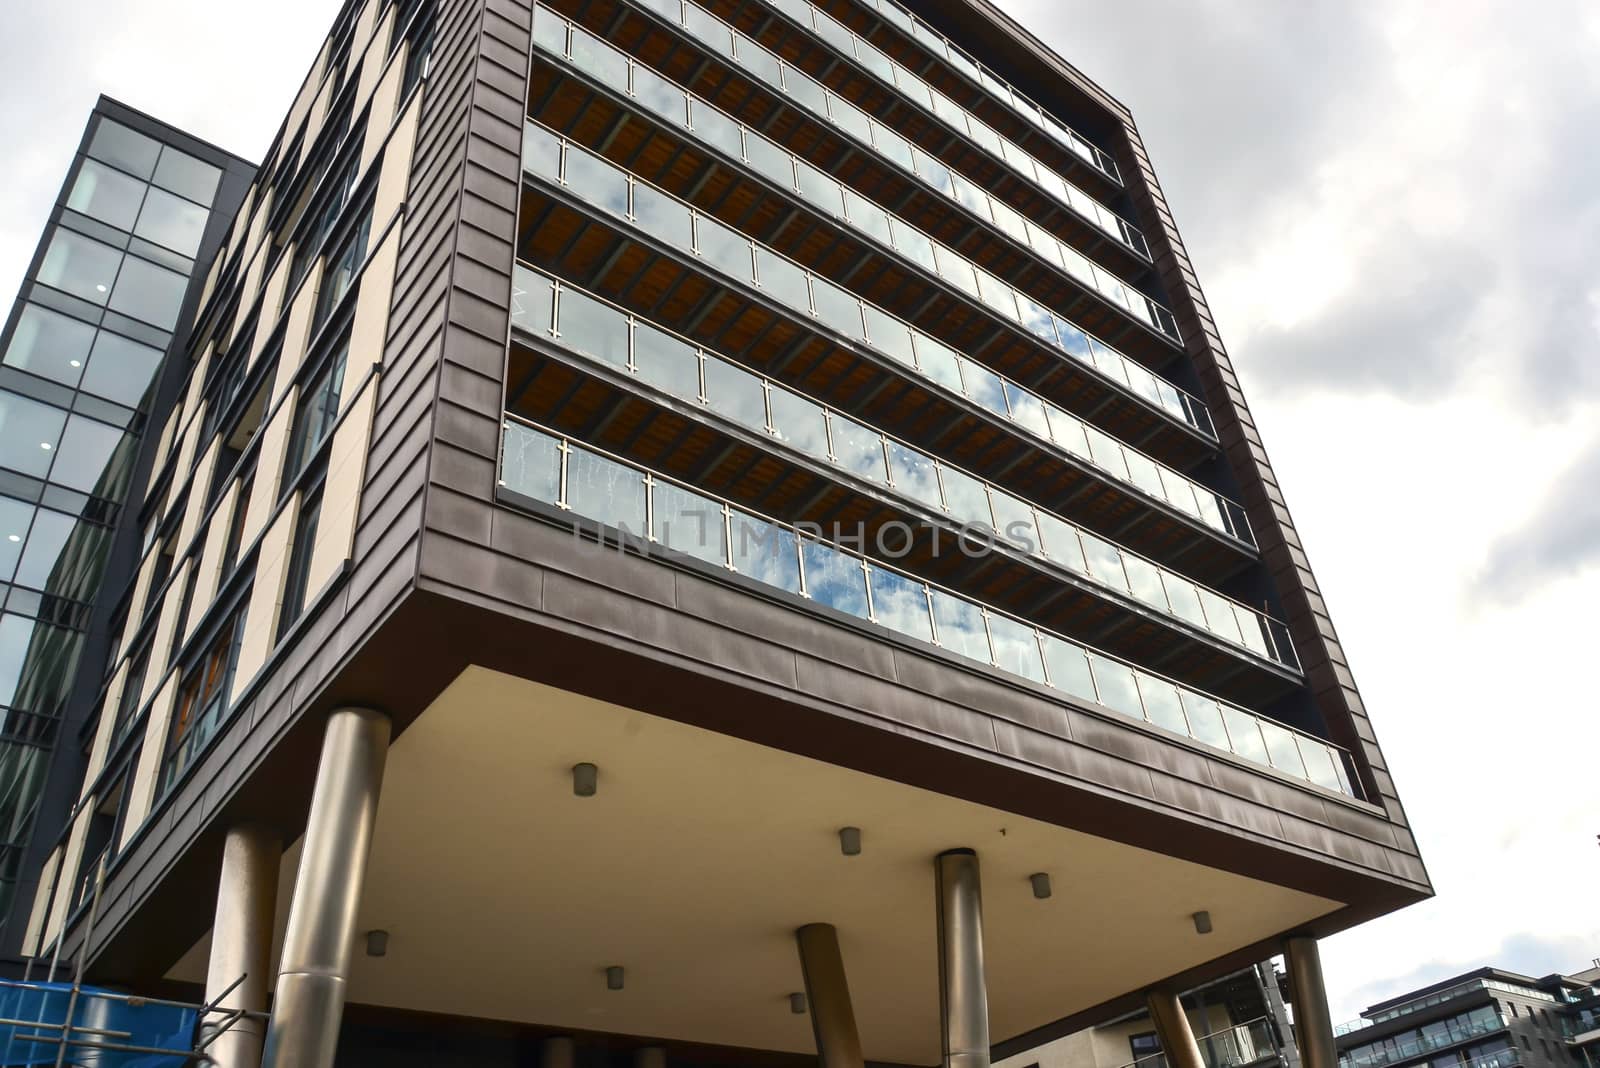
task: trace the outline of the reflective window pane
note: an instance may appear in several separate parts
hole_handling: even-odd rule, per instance
[[[1298,778],[1306,778],[1306,771],[1293,732],[1279,725],[1263,719],[1259,724],[1265,742],[1271,766],[1279,770]]]
[[[87,154],[111,164],[141,179],[148,179],[153,175],[162,146],[152,139],[112,120],[101,117]]]
[[[642,536],[646,530],[645,487],[642,472],[578,448],[569,450],[566,493],[568,504],[575,513],[613,527],[624,528],[630,533]]]
[[[187,282],[185,276],[131,255],[125,258],[109,304],[111,309],[170,331],[176,325]]]
[[[773,385],[768,388],[768,400],[774,434],[791,446],[817,459],[828,460],[829,456],[826,414],[822,407],[808,399],[783,388]]]
[[[1147,604],[1163,612],[1167,611],[1168,607],[1160,570],[1149,562],[1130,553],[1123,553],[1124,570],[1128,578],[1130,591],[1135,597]]]
[[[165,146],[154,175],[155,184],[200,204],[209,206],[214,198],[221,174],[218,168],[195,158],[171,146]]]
[[[833,329],[850,338],[860,340],[864,338],[860,301],[853,295],[823,279],[813,276],[811,290],[817,318]]]
[[[1201,741],[1225,750],[1230,749],[1221,706],[1216,700],[1185,690],[1180,694],[1191,736]]]
[[[700,393],[699,370],[699,356],[694,346],[643,322],[635,322],[633,339],[635,370],[640,379],[662,390],[687,400],[697,400]]]
[[[839,184],[820,170],[802,160],[795,164],[796,185],[801,196],[821,210],[833,215],[843,217],[844,203]]]
[[[1129,593],[1126,577],[1122,567],[1122,554],[1116,546],[1085,530],[1079,533],[1090,575],[1098,581],[1114,589]]]
[[[810,302],[808,282],[805,272],[791,262],[768,251],[764,248],[758,248],[756,253],[757,271],[760,286],[781,303],[804,314],[809,314]]]
[[[817,115],[824,116],[828,115],[827,94],[820,82],[790,66],[785,66],[783,74],[783,84],[786,92],[808,110]]]
[[[533,36],[536,44],[554,54],[562,56],[566,54],[568,22],[547,9],[538,9],[533,20]]]
[[[1042,637],[1042,645],[1045,659],[1048,665],[1050,684],[1068,694],[1089,701],[1097,701],[1097,696],[1085,653],[1081,647],[1045,633]]]
[[[66,229],[57,229],[38,272],[38,281],[100,305],[106,305],[123,257],[118,250]]]
[[[960,364],[966,395],[980,405],[998,414],[1009,418],[1003,381],[998,375],[984,367],[969,360],[962,360]]]
[[[0,583],[10,582],[21,556],[35,509],[32,505],[17,499],[0,496]]]
[[[1050,426],[1050,437],[1056,444],[1081,459],[1091,459],[1083,423],[1059,407],[1044,402]]]
[[[1204,627],[1205,621],[1198,590],[1193,583],[1170,572],[1163,572],[1162,578],[1171,610],[1180,617],[1197,626]]]
[[[907,366],[915,366],[915,354],[910,330],[901,322],[872,305],[862,304],[869,340],[873,346]]]
[[[801,590],[797,539],[792,531],[735,509],[731,517],[731,546],[734,565],[739,572],[764,583],[795,593]]]
[[[690,103],[691,116],[694,129],[698,136],[735,160],[743,159],[743,139],[739,124],[718,110],[697,99],[692,99]]]
[[[1141,454],[1125,449],[1123,455],[1132,482],[1143,491],[1159,499],[1165,499],[1165,492],[1158,465]]]
[[[1033,629],[1007,617],[992,614],[989,618],[989,627],[994,649],[995,662],[998,667],[1017,675],[1041,683],[1046,680],[1038,642]]]
[[[719,502],[670,483],[656,482],[653,488],[652,513],[652,533],[656,541],[667,547],[716,565],[723,565],[727,560],[722,509]]]
[[[548,336],[552,327],[553,295],[552,286],[548,278],[519,267],[514,271],[511,305],[512,324],[516,329],[538,336]]]
[[[649,186],[638,184],[633,188],[632,209],[635,223],[642,230],[673,249],[686,250],[693,247],[693,234],[690,209]]]
[[[892,244],[891,228],[888,214],[875,204],[861,197],[852,190],[845,188],[844,193],[847,217],[853,225],[876,238],[881,243]]]
[[[554,437],[516,423],[509,423],[505,428],[502,446],[502,483],[510,490],[547,503],[556,503],[559,498],[560,454],[558,441]]]
[[[1100,703],[1128,716],[1139,719],[1144,717],[1133,670],[1127,666],[1092,652],[1089,656],[1092,671],[1098,687]]]
[[[887,481],[882,436],[876,431],[835,413],[830,418],[833,448],[836,461],[843,467],[855,474],[874,482],[883,483]]]
[[[104,222],[120,230],[132,231],[148,187],[143,182],[97,161],[89,159],[84,161],[67,202],[67,206],[72,210]]]
[[[125,436],[123,430],[73,414],[67,422],[50,476],[51,481],[98,496],[114,499],[118,498],[132,459],[129,448],[118,449]]]
[[[888,454],[896,489],[937,511],[943,508],[935,462],[931,457],[891,439],[888,443]]]
[[[1043,402],[1036,396],[1007,381],[1004,386],[1004,394],[1010,410],[1011,419],[1016,422],[1032,430],[1040,436],[1046,438],[1050,436],[1049,425]]]
[[[940,472],[947,509],[950,515],[959,523],[983,526],[988,529],[994,529],[994,521],[985,487],[980,481],[957,469],[942,466]]]
[[[733,48],[730,30],[718,20],[712,17],[692,3],[683,4],[682,16],[684,24],[691,32],[694,37],[721,55],[732,55]]]
[[[1093,426],[1085,424],[1085,431],[1089,441],[1092,457],[1096,465],[1111,473],[1116,478],[1126,481],[1129,477],[1121,445],[1113,439]]]
[[[1031,554],[1039,551],[1040,538],[1034,522],[1034,512],[1029,504],[1010,494],[991,487],[989,496],[997,531],[1007,540]]]
[[[862,143],[870,143],[871,135],[871,122],[866,112],[835,95],[830,95],[829,102],[830,115],[834,122]]]
[[[1016,299],[1013,290],[994,276],[981,269],[975,269],[980,297],[989,307],[1007,319],[1014,320],[1019,318]]]
[[[943,647],[959,654],[987,664],[992,662],[982,610],[976,605],[938,590],[931,590],[933,613],[936,623],[938,643]]]
[[[56,408],[8,391],[0,391],[0,465],[37,478],[46,477],[60,440],[67,413]]]
[[[915,345],[919,366],[923,374],[955,393],[960,394],[964,392],[959,358],[953,349],[925,335],[915,335]]]
[[[674,84],[648,68],[635,64],[632,71],[634,97],[648,110],[677,126],[684,126],[687,121],[687,107],[685,93]]]
[[[4,356],[4,364],[72,386],[77,384],[83,373],[96,332],[93,326],[39,305],[27,304],[18,319],[16,328]]]
[[[1262,619],[1240,606],[1232,605],[1233,611],[1240,640],[1248,647],[1261,656],[1266,657],[1272,655],[1264,635]]]
[[[820,542],[806,539],[801,542],[807,593],[816,602],[862,618],[868,618],[868,609],[864,574],[860,560],[840,552]]]
[[[101,330],[82,381],[82,388],[130,407],[137,407],[149,388],[163,355],[161,350],[131,340],[106,330]]]
[[[522,166],[526,170],[550,179],[557,179],[560,175],[561,142],[557,136],[542,127],[529,123],[524,126],[522,149]],[[537,21],[544,25],[551,22],[542,15]]]
[[[1149,721],[1157,725],[1184,735],[1189,733],[1178,689],[1170,683],[1141,672],[1137,676],[1138,686]]]
[[[626,366],[628,354],[628,319],[620,312],[578,291],[562,289],[557,308],[557,328],[563,344],[577,351],[618,366]]]
[[[767,425],[764,385],[761,378],[725,361],[707,356],[704,367],[706,403],[713,409],[751,430],[765,432]]]
[[[1206,626],[1213,633],[1229,641],[1239,643],[1243,641],[1232,603],[1209,589],[1198,587],[1197,591],[1201,599],[1206,619]]]
[[[906,170],[911,171],[914,165],[913,150],[909,141],[878,123],[873,122],[873,142],[880,152]]]
[[[893,630],[925,642],[932,642],[932,628],[928,605],[923,585],[897,573],[889,571],[875,565],[869,565],[869,569],[874,615],[877,622]]]
[[[564,177],[566,185],[587,201],[619,217],[626,217],[629,209],[629,180],[625,173],[604,159],[574,147],[568,150]]]
[[[921,232],[903,223],[898,218],[890,218],[889,223],[895,248],[910,259],[932,273],[937,274],[939,270],[932,241]]]
[[[747,238],[713,219],[697,214],[695,218],[695,230],[696,248],[700,255],[734,278],[743,281],[750,280],[752,276],[751,257],[751,243]]]
[[[571,32],[570,52],[574,65],[593,76],[602,83],[625,91],[627,86],[628,60],[624,55],[580,26],[573,26]]]
[[[745,138],[745,157],[755,170],[781,188],[786,190],[794,188],[794,160],[792,155],[769,140],[750,131]]]
[[[199,248],[208,217],[207,209],[159,189],[150,189],[134,231],[137,235],[188,257],[194,257]]]
[[[970,296],[975,298],[979,296],[976,278],[971,264],[941,244],[935,244],[933,248],[938,272],[942,277],[956,286]]]
[[[1058,564],[1078,574],[1087,574],[1086,564],[1076,528],[1066,523],[1053,515],[1040,511],[1037,518],[1042,544],[1042,550],[1047,557]]]
[[[1228,705],[1222,705],[1221,708],[1233,752],[1247,759],[1260,763],[1268,763],[1267,751],[1262,736],[1258,719]]]
[[[1296,738],[1305,765],[1308,778],[1316,784],[1330,790],[1344,791],[1343,779],[1339,770],[1339,757],[1333,749],[1303,736]]]

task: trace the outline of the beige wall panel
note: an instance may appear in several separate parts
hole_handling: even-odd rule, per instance
[[[278,501],[282,471],[294,406],[292,398],[277,409],[263,431],[248,512],[241,539],[241,548],[249,546],[264,527]]]
[[[208,507],[208,493],[218,460],[222,444],[220,436],[212,436],[190,480],[190,491],[183,519],[179,527],[177,541],[178,551],[183,552],[187,550],[196,536]]]
[[[63,855],[62,873],[50,912],[50,918],[44,932],[46,942],[54,939],[70,913],[87,831],[91,815],[90,809],[84,808],[73,823]]]
[[[383,76],[388,57],[387,45],[394,25],[395,5],[389,5],[380,21],[374,23],[376,2],[369,0],[363,12],[362,25],[357,28],[357,42],[367,41],[355,97],[357,110],[365,100],[373,99],[373,94]],[[374,100],[368,123],[369,132],[374,123],[387,127],[394,110],[394,101],[390,100],[388,106],[380,109],[378,100]]]
[[[174,673],[166,682],[151,709],[147,721],[143,744],[133,779],[129,787],[126,815],[118,848],[122,848],[141,827],[154,804],[156,787],[165,752],[167,734],[173,713],[180,681]]]
[[[253,367],[264,351],[281,314],[287,293],[288,279],[293,256],[285,254],[279,257],[278,262],[267,282],[247,361],[248,367]]]
[[[128,622],[124,629],[119,656],[126,656],[129,652],[132,641],[146,612],[146,603],[151,591],[158,554],[153,551],[144,557],[137,574],[134,593],[129,606]]]
[[[388,230],[382,245],[372,254],[362,276],[352,319],[348,358],[342,386],[340,410],[344,409],[355,390],[361,387],[368,370],[382,360],[387,331],[397,255],[400,243],[401,226],[393,226]]]
[[[414,94],[406,111],[395,124],[393,135],[384,150],[378,185],[375,192],[373,216],[376,224],[386,224],[403,205],[407,196],[416,130],[419,119],[421,94]]]
[[[357,519],[376,400],[378,375],[368,377],[364,388],[349,404],[333,437],[317,530],[306,582],[308,602],[327,585],[350,555]]]
[[[253,679],[272,652],[282,603],[288,552],[299,510],[299,495],[290,506],[283,510],[264,537],[258,559],[245,622],[245,628],[231,691],[227,698],[230,705]]]
[[[220,502],[206,533],[205,543],[201,553],[194,592],[188,616],[183,622],[185,636],[189,635],[208,609],[215,598],[220,578],[219,570],[233,520],[234,510],[240,503],[240,484],[236,479],[229,486]]]
[[[38,956],[43,941],[42,936],[46,910],[51,907],[52,892],[63,853],[63,848],[58,846],[50,854],[41,870],[40,879],[35,891],[35,896],[22,944],[24,954]]]
[[[317,294],[321,284],[323,267],[320,261],[310,268],[305,279],[290,304],[281,353],[272,394],[273,399],[283,396],[303,363],[310,339],[312,318],[315,312]]]
[[[183,561],[175,570],[167,586],[167,594],[161,606],[161,613],[156,624],[141,702],[149,699],[170,663],[169,654],[172,648],[174,632],[178,624],[177,616],[181,606],[182,591],[191,562]]]

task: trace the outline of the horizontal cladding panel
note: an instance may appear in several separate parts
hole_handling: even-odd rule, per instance
[[[1071,707],[984,672],[881,643],[734,587],[589,542],[537,519],[497,508],[490,518],[489,540],[481,540],[482,516],[463,500],[437,511],[431,499],[421,565],[421,588],[447,594],[522,620],[585,633],[587,639],[646,658],[666,658],[686,672],[741,676],[753,687],[793,690],[785,699],[811,704],[823,699],[838,712],[898,733],[911,732],[931,744],[999,753],[1002,724],[1009,747],[1043,755],[1065,742],[1073,755],[1030,761],[1038,773],[1164,807],[1185,792],[1168,783],[1158,798],[1155,775],[1199,786],[1202,808],[1185,816],[1213,821],[1216,827],[1254,826],[1264,838],[1286,840],[1282,833],[1269,833],[1281,811],[1325,829],[1325,854],[1372,877],[1388,878],[1392,870],[1380,855],[1395,842],[1383,821],[1358,802],[1342,803],[1125,724],[1112,715]],[[1118,765],[1101,780],[1084,769],[1109,768]],[[1328,817],[1329,807],[1343,808],[1338,821]]]

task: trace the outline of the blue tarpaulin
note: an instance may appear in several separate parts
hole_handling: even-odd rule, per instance
[[[73,1039],[114,1045],[190,1051],[198,1015],[197,1009],[164,1003],[142,1003],[115,992],[82,986],[73,1015]],[[9,1023],[0,1026],[0,1066],[55,1065],[60,1046],[54,1041],[31,1041],[29,1037],[56,1038],[62,1034],[72,990],[69,984],[55,983],[0,984],[0,1018],[15,1021],[35,1021],[48,1026]],[[177,1068],[194,1062],[186,1055],[135,1053],[111,1049],[70,1045],[63,1063],[84,1068]],[[77,1028],[92,1029],[94,1033],[78,1033]]]

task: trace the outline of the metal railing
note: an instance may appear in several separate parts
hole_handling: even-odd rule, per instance
[[[1268,1019],[1264,1016],[1195,1037],[1207,1068],[1240,1068],[1278,1054],[1278,1045]],[[1158,1052],[1129,1062],[1120,1068],[1168,1068],[1167,1055]]]
[[[1332,744],[1179,683],[829,541],[816,524],[792,525],[741,507],[626,459],[506,412],[500,464],[499,485],[513,496],[546,504],[637,539],[637,545],[659,546],[890,630],[1218,748],[1301,781],[1354,797],[1348,753]]]

